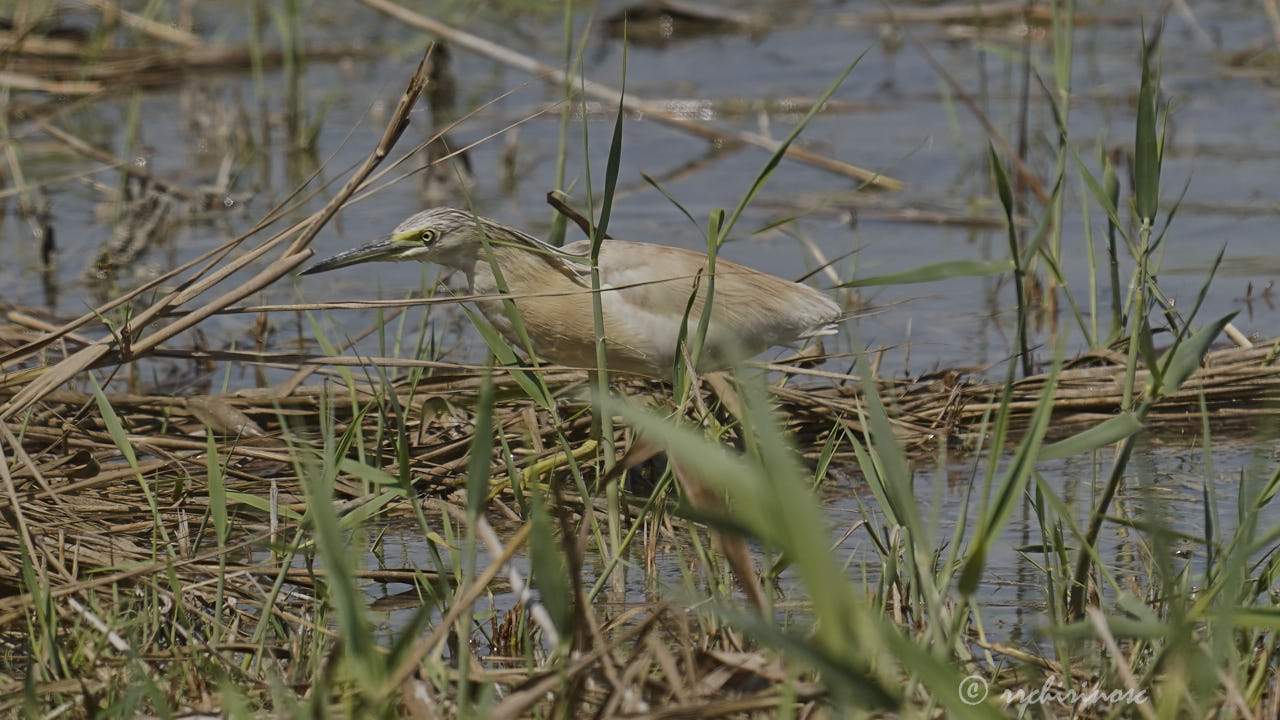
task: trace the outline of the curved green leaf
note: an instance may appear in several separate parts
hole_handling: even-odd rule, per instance
[[[931,264],[901,272],[853,280],[836,286],[840,288],[853,288],[871,286],[923,283],[961,277],[981,276],[1014,271],[1014,264],[1010,259],[1000,261],[953,261]]]
[[[1134,412],[1129,411],[1111,418],[1088,429],[1042,448],[1037,455],[1037,461],[1060,459],[1088,452],[1119,441],[1142,430],[1144,425]]]
[[[1238,313],[1233,311],[1198,331],[1179,344],[1171,348],[1160,361],[1160,366],[1164,368],[1159,389],[1159,397],[1166,397],[1176,392],[1190,375],[1199,367],[1204,356],[1213,342],[1222,332],[1225,327]]]

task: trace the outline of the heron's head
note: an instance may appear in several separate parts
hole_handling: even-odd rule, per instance
[[[302,276],[373,261],[408,261],[433,262],[461,269],[469,262],[474,262],[482,246],[481,232],[500,242],[505,227],[463,211],[442,207],[422,211],[401,222],[388,237],[342,253],[317,263],[303,271]]]

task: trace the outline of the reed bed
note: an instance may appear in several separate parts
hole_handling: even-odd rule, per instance
[[[429,362],[435,373],[410,380],[393,376],[378,384],[365,381],[315,383],[313,374],[323,366],[366,365],[390,374],[421,363],[355,356],[223,353],[192,349],[159,353],[170,360],[234,357],[249,366],[260,361],[312,377],[313,382],[194,395],[103,393],[135,445],[150,456],[144,467],[175,484],[201,476],[206,432],[228,439],[247,466],[235,469],[247,478],[269,478],[286,486],[296,482],[281,423],[319,429],[323,413],[332,415],[340,432],[358,424],[372,437],[378,418],[357,416],[364,407],[407,407],[404,429],[412,443],[412,473],[420,489],[446,493],[461,484],[484,368]],[[1252,427],[1280,412],[1274,401],[1280,386],[1280,340],[1212,349],[1180,389],[1154,405],[1147,417],[1148,430],[1159,436],[1201,432],[1201,409],[1210,411],[1215,433]],[[976,379],[973,369],[952,369],[910,379],[874,379],[899,442],[916,459],[936,457],[939,442],[959,451],[978,446],[988,417],[999,406],[1004,383]],[[107,473],[106,483],[129,477],[131,465],[121,460],[90,390],[54,389],[22,416],[6,421],[11,433],[49,469],[38,473],[45,478],[74,478],[88,466]],[[865,434],[862,378],[822,369],[770,364],[760,366],[787,379],[769,386],[770,399],[803,456],[819,458],[833,431]],[[1121,412],[1126,366],[1123,352],[1082,353],[1056,373],[1056,387],[1051,399],[1054,435],[1065,438]],[[494,422],[505,431],[510,450],[535,463],[557,456],[556,433],[565,431],[575,443],[585,441],[590,422],[584,415],[558,431],[548,411],[526,396],[509,372],[491,378],[499,400]],[[1011,429],[1023,431],[1044,395],[1047,374],[1017,380],[1007,401]],[[570,416],[589,388],[587,372],[548,366],[537,371]],[[0,340],[13,345],[39,341],[41,335],[29,327],[38,309],[9,309],[9,316],[22,322],[0,327]],[[666,392],[661,383],[623,379],[615,384],[624,395],[659,402]],[[502,496],[511,496],[501,447],[494,448],[491,466]],[[702,386],[703,402],[717,408],[721,393],[733,393],[731,385],[707,382]],[[11,400],[26,384],[9,380],[0,383],[0,400]],[[624,454],[631,436],[619,429],[614,438],[616,454]],[[838,450],[832,458],[846,465],[857,462],[851,450]],[[29,466],[16,471],[14,479],[33,480],[37,474]],[[383,447],[388,464],[396,459],[393,445]],[[164,452],[193,451],[190,461]],[[1148,381],[1146,368],[1138,368],[1137,383]],[[30,370],[16,370],[11,377],[32,376]],[[129,493],[127,482],[116,490]],[[842,359],[827,357],[828,366]]]
[[[364,524],[411,527],[416,513],[465,524],[465,493],[484,371],[461,366],[409,382],[391,362],[381,383],[330,381],[200,395],[135,394],[66,388],[52,391],[3,427],[9,450],[0,531],[0,631],[12,655],[31,652],[31,611],[57,614],[62,632],[84,636],[77,642],[111,645],[150,673],[182,686],[175,699],[195,711],[211,689],[196,669],[209,664],[239,675],[252,657],[249,675],[262,684],[316,650],[297,644],[332,642],[332,628],[322,621],[328,570],[302,558],[288,538],[301,536],[310,498],[300,456],[323,456],[324,437],[361,435],[366,441],[333,476],[333,506],[354,533]],[[484,645],[488,651],[471,681],[512,689],[497,709],[526,711],[554,689],[573,685],[577,706],[642,718],[749,712],[792,701],[799,710],[827,697],[824,685],[786,671],[774,654],[755,648],[731,627],[706,623],[683,608],[659,602],[633,603],[612,613],[582,602],[582,611],[603,613],[587,622],[590,653],[554,670],[501,660],[530,650],[513,625],[530,622],[521,604],[496,610]],[[492,421],[498,433],[487,464],[487,515],[505,538],[519,538],[526,493],[559,477],[561,509],[581,521],[584,513],[607,518],[604,501],[574,494],[559,436],[586,458],[596,457],[587,414],[557,426],[548,410],[528,398],[508,373],[492,376]],[[996,400],[1004,384],[975,381],[963,370],[914,379],[877,381],[896,440],[918,462],[937,457],[941,444],[961,451],[978,447],[996,406],[1008,411],[1013,444],[1044,400],[1045,374],[1018,380],[1004,404]],[[1180,391],[1156,404],[1146,418],[1153,433],[1200,433],[1203,400],[1216,422],[1254,425],[1278,411],[1269,399],[1280,385],[1273,344],[1212,350]],[[846,444],[830,451],[832,432],[864,436],[867,410],[859,377],[803,368],[769,389],[771,403],[801,456],[827,466],[857,467],[857,452]],[[1055,374],[1052,414],[1056,434],[1067,436],[1121,411],[1124,354],[1108,352],[1082,355]],[[98,667],[96,679],[48,682],[25,688],[11,675],[6,709],[48,696],[86,701],[109,693],[112,673]],[[456,592],[460,577],[411,565],[352,569],[358,583]],[[590,380],[583,371],[547,369],[541,375],[565,417],[574,417]],[[12,308],[0,335],[11,346],[35,340],[34,310]],[[478,596],[513,592],[511,579],[497,569],[469,587]],[[657,404],[665,391],[658,384],[624,380],[618,389]],[[172,625],[132,614],[156,602],[181,620]],[[719,395],[733,386],[709,382],[700,389],[706,406],[723,413]],[[119,623],[152,623],[151,631],[124,642],[112,627]],[[290,628],[293,641],[262,639],[266,621]],[[395,403],[404,408],[404,425],[391,433],[385,423]],[[625,497],[626,514],[636,515],[647,498],[639,493]],[[613,436],[617,456],[624,454],[632,434],[619,428]],[[8,381],[0,389],[0,398],[11,399],[24,385]],[[1019,649],[991,643],[991,650],[1026,659]],[[308,375],[318,365],[296,360],[291,369]],[[216,502],[229,522],[219,535]],[[156,666],[182,667],[177,676]],[[170,358],[201,353],[167,351]]]

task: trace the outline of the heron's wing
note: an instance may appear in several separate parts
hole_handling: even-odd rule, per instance
[[[704,276],[706,256],[700,252],[651,244],[608,239],[601,248],[600,262],[603,279],[612,290],[603,294],[607,312],[633,336],[647,339],[665,356],[673,357],[680,323],[696,286],[697,293],[689,312],[691,333],[702,313],[708,282]],[[706,345],[714,351],[736,347],[750,356],[774,345],[787,345],[826,326],[839,315],[839,306],[814,289],[722,259],[717,259],[715,291]]]

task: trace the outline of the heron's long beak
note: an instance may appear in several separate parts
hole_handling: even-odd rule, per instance
[[[374,261],[395,260],[405,249],[404,245],[392,239],[384,239],[339,254],[317,263],[302,271],[299,275],[306,275],[313,274],[362,263]]]

